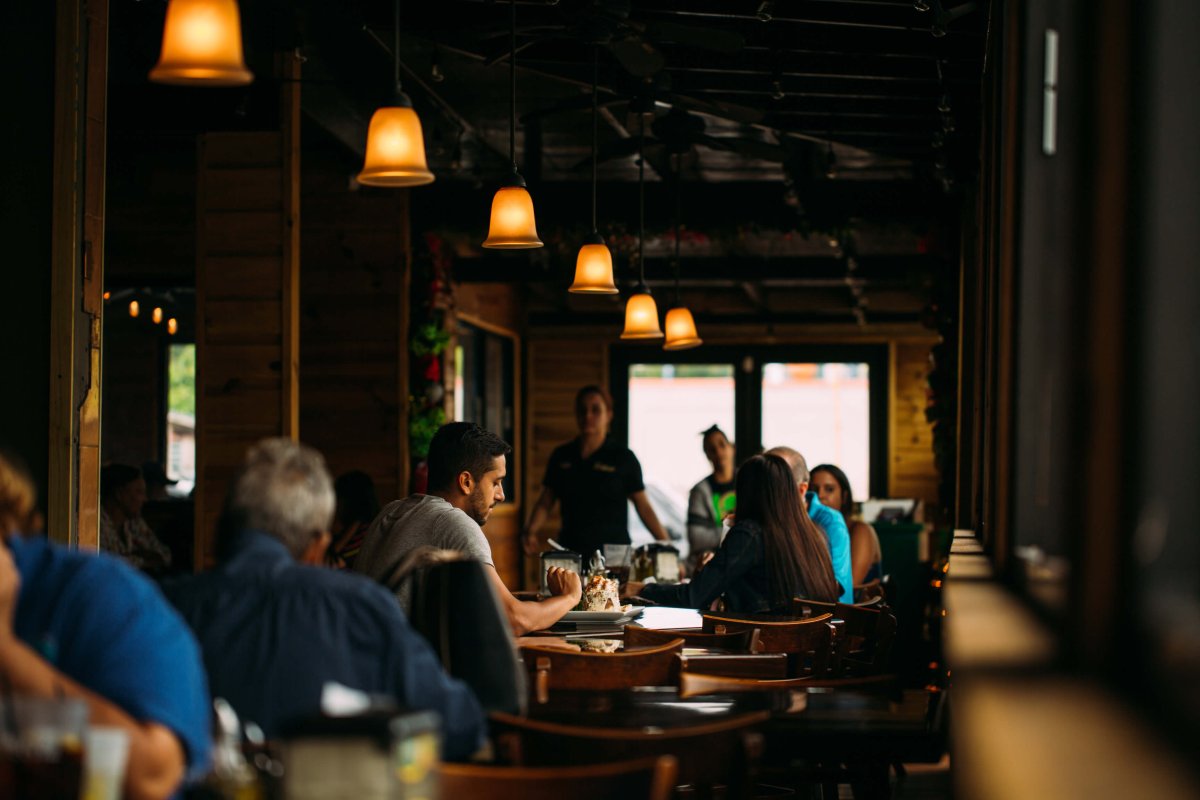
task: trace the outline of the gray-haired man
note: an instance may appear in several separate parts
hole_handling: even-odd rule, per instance
[[[166,592],[199,638],[213,695],[226,698],[243,718],[256,721],[270,738],[291,721],[318,714],[324,685],[332,681],[367,693],[390,695],[405,708],[437,710],[442,717],[446,758],[463,759],[475,751],[483,740],[484,719],[478,702],[466,685],[446,675],[425,640],[412,630],[394,598],[385,589],[357,575],[319,568],[327,545],[335,503],[332,481],[319,452],[286,439],[267,439],[251,448],[226,500],[221,527],[221,563],[214,571],[167,585]]]

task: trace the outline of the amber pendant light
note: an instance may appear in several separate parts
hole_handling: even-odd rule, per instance
[[[488,237],[481,245],[487,249],[530,249],[542,247],[544,243],[538,238],[534,208],[525,181],[518,171],[515,153],[516,96],[516,9],[515,0],[511,0],[510,40],[510,155],[513,169],[512,173],[497,192],[493,199]]]
[[[380,107],[373,114],[369,124],[364,165],[356,179],[360,184],[384,187],[413,187],[432,183],[435,178],[427,165],[421,123],[407,94],[403,92],[400,77],[400,0],[394,0],[394,30],[393,49],[395,97],[390,105]]]
[[[680,221],[681,217],[680,186],[681,175],[679,162],[677,157],[675,175],[676,207],[674,233],[675,243],[673,263],[675,278],[675,305],[667,311],[665,322],[665,340],[663,349],[669,351],[690,349],[703,344],[696,329],[692,313],[682,304],[680,285]]]
[[[614,280],[612,255],[598,229],[597,220],[597,169],[598,111],[597,90],[598,66],[597,47],[593,45],[592,118],[592,231],[578,253],[574,281],[567,291],[572,293],[613,295],[619,293]]]
[[[168,0],[159,61],[149,74],[149,79],[158,83],[223,87],[246,85],[254,78],[244,62],[239,10],[236,0]]]
[[[644,155],[643,151],[645,123],[644,112],[639,112],[640,127],[639,150],[639,247],[638,255],[639,269],[639,283],[626,303],[625,328],[619,337],[623,340],[645,340],[663,338],[663,333],[659,324],[657,306],[645,282],[644,269]]]

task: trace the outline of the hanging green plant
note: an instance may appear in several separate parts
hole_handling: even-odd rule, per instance
[[[436,314],[433,321],[422,323],[415,326],[410,343],[410,350],[412,354],[417,356],[440,355],[448,345],[451,337],[449,333],[442,328],[441,314]]]
[[[435,433],[445,422],[445,412],[440,405],[427,405],[424,398],[412,397],[410,401],[409,432],[409,443],[411,455],[415,460],[421,460],[427,457],[431,441]]]

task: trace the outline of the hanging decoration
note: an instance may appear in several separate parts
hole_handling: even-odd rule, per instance
[[[597,169],[598,129],[598,103],[597,96],[598,74],[598,46],[593,46],[592,107],[592,231],[579,251],[574,281],[567,291],[582,294],[618,294],[614,279],[612,255],[602,235],[598,232],[597,215],[597,192],[598,174]]]
[[[168,0],[159,61],[149,74],[150,81],[167,84],[224,87],[247,85],[254,78],[244,63],[239,9],[236,0]]]
[[[515,152],[516,102],[516,0],[511,0],[510,37],[510,157],[512,164],[512,173],[496,193],[493,200],[488,237],[481,245],[487,249],[530,249],[542,247],[543,243],[538,236],[533,203],[524,179],[518,171]]]
[[[638,159],[639,171],[639,229],[638,250],[639,282],[626,304],[625,327],[620,336],[621,340],[644,340],[662,338],[663,334],[659,324],[657,306],[645,282],[644,261],[644,244],[645,240],[644,221],[644,168],[645,112],[639,111],[640,130]]]
[[[400,76],[400,0],[394,1],[393,75],[395,96],[390,105],[380,107],[373,114],[369,124],[364,165],[357,177],[358,182],[365,185],[396,188],[426,185],[436,180],[427,165],[421,122],[413,108],[411,98],[403,91]]]
[[[408,333],[409,366],[408,431],[409,456],[413,466],[411,491],[424,492],[427,475],[424,463],[433,435],[446,421],[445,377],[443,363],[451,335],[445,330],[445,314],[451,303],[449,273],[451,262],[450,248],[440,237],[431,233],[424,237],[424,248],[415,255],[410,329]]]
[[[683,305],[681,297],[680,280],[681,265],[680,260],[681,174],[678,156],[676,156],[675,179],[675,201],[674,248],[673,266],[675,281],[675,299],[674,306],[668,310],[665,320],[665,337],[664,350],[672,351],[690,349],[701,345],[702,341],[699,337],[691,311]]]

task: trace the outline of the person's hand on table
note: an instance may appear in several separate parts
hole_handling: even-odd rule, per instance
[[[13,622],[20,586],[20,576],[11,553],[6,543],[0,543],[0,640],[6,641],[14,638],[13,627]]]
[[[547,571],[547,586],[552,596],[567,596],[573,598],[574,602],[578,603],[581,597],[582,589],[580,578],[577,573],[560,567],[550,566]]]
[[[630,581],[623,586],[621,593],[621,597],[624,601],[630,599],[639,595],[644,585],[644,582]]]

